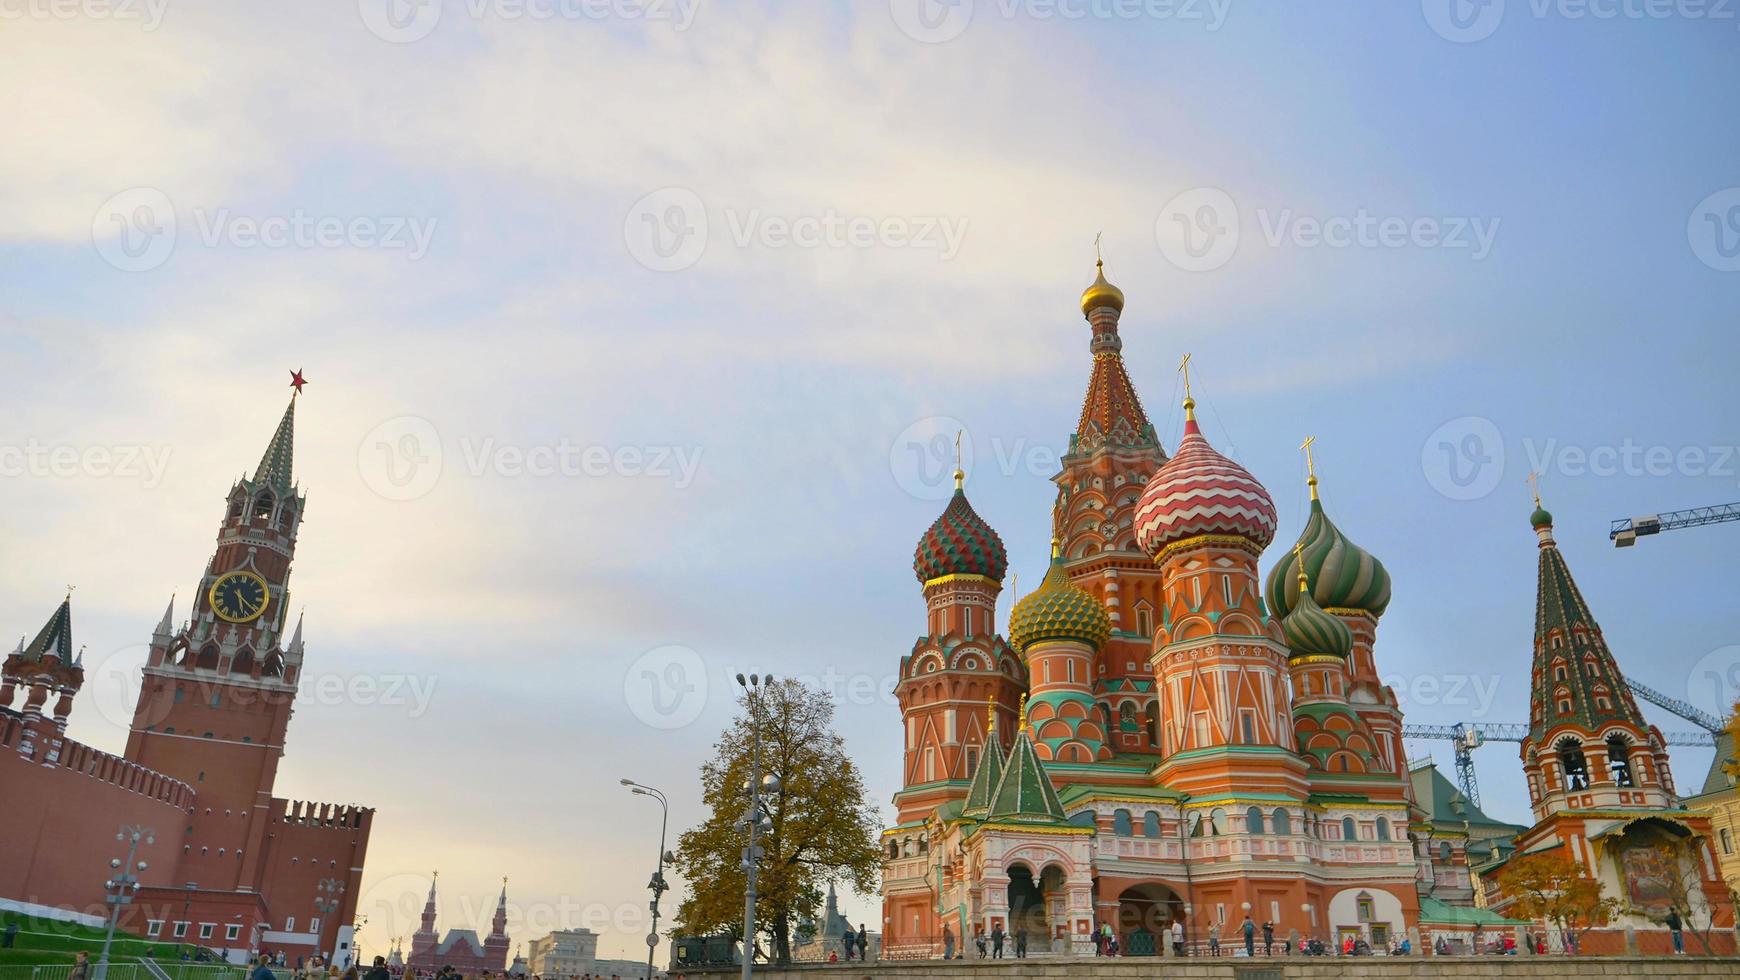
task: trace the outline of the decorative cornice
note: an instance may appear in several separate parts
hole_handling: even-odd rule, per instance
[[[1254,556],[1260,556],[1262,549],[1243,536],[1227,534],[1202,534],[1182,539],[1165,546],[1155,555],[1154,564],[1163,564],[1176,553],[1201,547],[1220,546],[1236,547],[1249,553]]]

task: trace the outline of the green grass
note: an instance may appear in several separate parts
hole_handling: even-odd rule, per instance
[[[64,958],[23,960],[0,958],[0,963],[29,963],[33,964],[70,962],[72,953],[83,950],[94,956],[100,953],[106,930],[64,921],[28,916],[15,912],[0,912],[0,931],[13,922],[20,926],[12,949],[0,949],[0,955],[32,952],[38,954],[63,954]],[[197,948],[192,945],[149,939],[117,930],[111,949],[111,959],[132,959],[148,956],[159,961],[180,962],[183,949],[191,957]]]

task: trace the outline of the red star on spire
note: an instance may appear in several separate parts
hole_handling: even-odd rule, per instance
[[[291,371],[292,379],[289,385],[295,389],[296,394],[299,394],[303,386],[307,383],[302,371],[299,369]]]

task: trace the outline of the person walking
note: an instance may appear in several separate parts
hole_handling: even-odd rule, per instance
[[[1255,951],[1255,939],[1256,927],[1254,921],[1247,913],[1243,920],[1241,928],[1244,940],[1246,956],[1254,959]]]
[[[852,930],[848,920],[842,940],[845,957],[846,962],[852,962],[856,938],[856,933]]]
[[[980,960],[986,958],[987,954],[987,943],[986,938],[982,924],[975,926],[974,940]]]
[[[1016,958],[1026,958],[1028,935],[1026,923],[1018,924],[1015,934],[1015,954]]]
[[[943,939],[944,953],[943,958],[946,960],[951,960],[955,958],[955,938],[949,925],[946,922],[943,927]]]
[[[1669,930],[1675,955],[1684,955],[1683,922],[1676,908],[1671,908],[1665,921]]]
[[[1003,947],[1006,933],[1000,923],[994,925],[991,932],[992,950],[992,959],[998,959],[1003,958]]]
[[[90,970],[89,957],[86,951],[81,950],[76,953],[75,962],[68,975],[68,980],[89,980]]]
[[[0,948],[13,948],[17,936],[19,932],[19,925],[15,922],[9,922],[6,927],[4,933],[3,938],[0,938]]]
[[[861,961],[867,962],[869,957],[868,948],[868,936],[865,922],[861,922],[857,934],[857,947]]]
[[[1262,927],[1264,950],[1265,957],[1272,956],[1272,948],[1274,940],[1274,926],[1272,921],[1265,921]]]
[[[372,968],[365,975],[364,980],[392,980],[390,972],[387,968],[385,956],[374,956]]]
[[[1216,922],[1213,926],[1209,939],[1210,953],[1211,957],[1218,958],[1220,951],[1220,934],[1224,926],[1224,922]]]
[[[1171,934],[1175,957],[1181,957],[1185,956],[1185,944],[1184,927],[1182,919],[1177,919],[1172,923]]]
[[[1100,957],[1106,955],[1104,949],[1104,937],[1102,933],[1102,926],[1097,922],[1093,928],[1091,935],[1096,957]]]

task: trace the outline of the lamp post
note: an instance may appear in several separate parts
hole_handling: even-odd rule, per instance
[[[1189,838],[1187,834],[1187,818],[1185,806],[1192,797],[1188,792],[1181,792],[1178,797],[1179,817],[1179,829],[1181,845],[1181,856],[1183,861],[1187,887],[1185,907],[1185,928],[1186,934],[1185,955],[1193,955],[1194,933],[1194,891]]]
[[[668,861],[674,861],[674,856],[669,855],[665,848],[668,819],[668,801],[664,794],[656,789],[625,778],[620,780],[621,785],[628,787],[633,794],[652,798],[661,804],[662,814],[657,869],[649,885],[652,895],[650,905],[652,925],[646,939],[648,947],[647,978],[651,980],[654,974],[654,958],[658,940],[659,903],[663,892],[669,888],[663,877],[663,866]]]
[[[778,793],[781,788],[779,779],[771,774],[764,777],[761,772],[760,695],[774,684],[772,675],[765,676],[736,674],[736,680],[746,692],[749,710],[752,747],[752,773],[744,788],[747,806],[736,826],[746,831],[747,844],[742,853],[741,865],[746,875],[744,926],[744,947],[741,980],[751,980],[753,969],[757,869],[764,852],[758,842],[760,836],[772,830],[772,820],[764,810],[764,796]]]
[[[105,903],[110,907],[104,942],[95,973],[95,980],[105,980],[113,938],[122,906],[131,904],[141,885],[136,873],[147,870],[147,862],[135,860],[140,842],[150,845],[155,843],[154,830],[137,825],[121,827],[115,840],[127,843],[128,849],[126,859],[111,859],[110,868],[118,872],[105,882]]]
[[[315,909],[322,917],[320,924],[324,927],[326,917],[336,912],[341,904],[338,896],[344,892],[344,884],[336,878],[325,878],[317,886],[314,904]],[[321,940],[318,929],[314,932],[316,955],[321,954]]]

